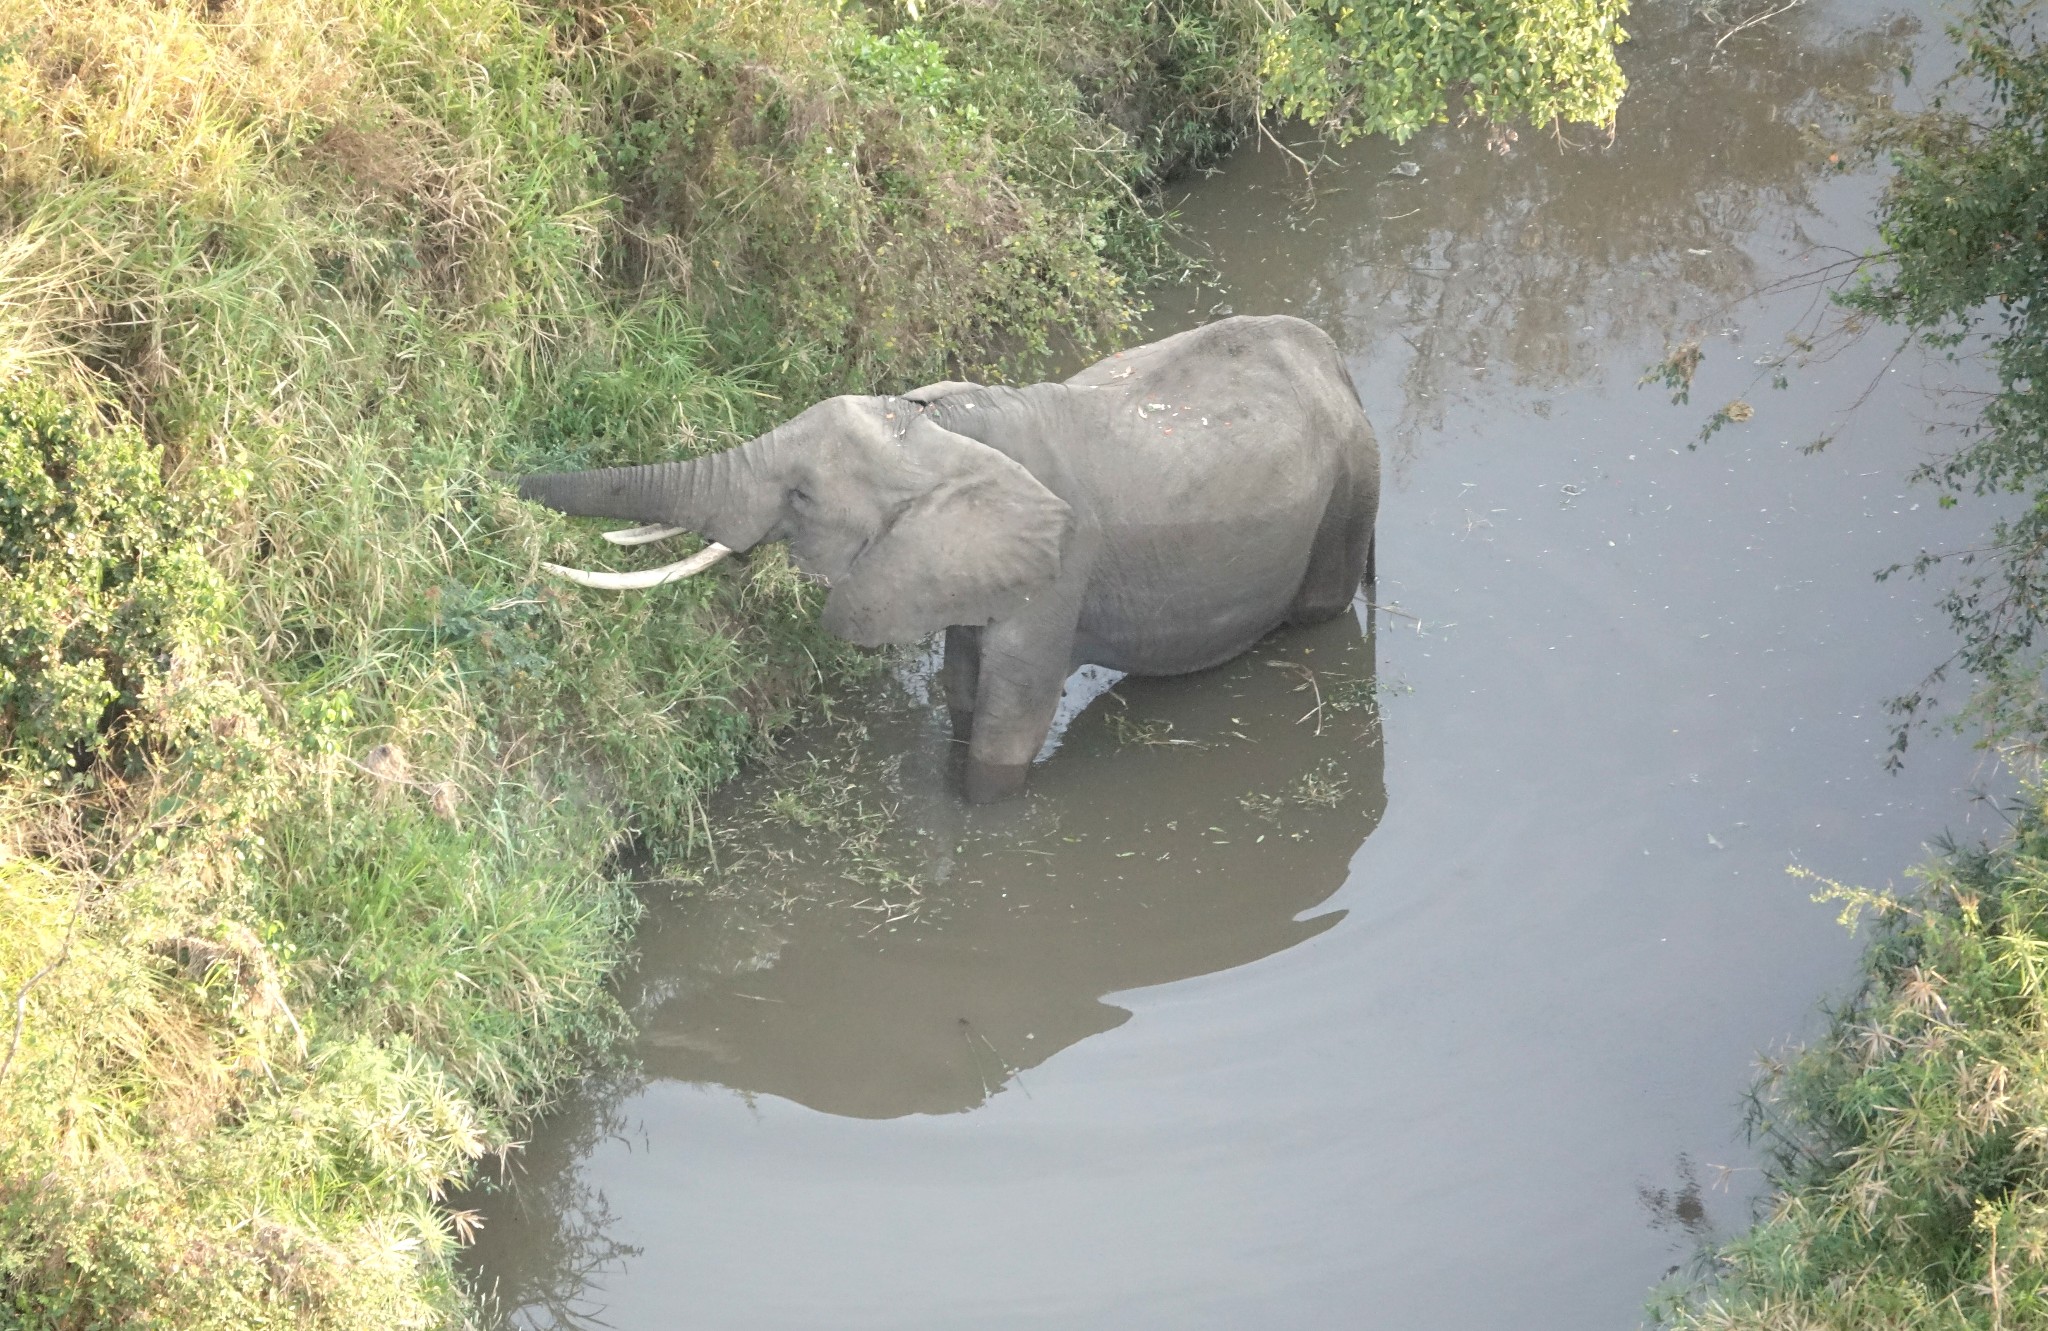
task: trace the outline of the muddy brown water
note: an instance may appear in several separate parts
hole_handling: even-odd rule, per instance
[[[639,961],[620,981],[637,1029],[636,1066],[594,1077],[534,1134],[508,1191],[488,1198],[473,1270],[515,1326],[628,1328],[1633,1328],[1652,1284],[1744,1220],[1760,1183],[1740,1112],[1757,1054],[1816,1031],[1818,1005],[1853,982],[1857,947],[1787,865],[1874,887],[1898,884],[1934,834],[1995,835],[1983,760],[1958,740],[1919,736],[1900,775],[1885,773],[1886,697],[1908,689],[1952,647],[1928,585],[1871,571],[1969,537],[1982,514],[1945,512],[1901,479],[1924,453],[1956,438],[1943,368],[1866,340],[1765,388],[1755,362],[1811,307],[1810,288],[1748,293],[1867,244],[1874,177],[1826,169],[1808,127],[1830,123],[1830,96],[1881,89],[1903,50],[1939,53],[1931,35],[1870,6],[1801,9],[1714,54],[1715,30],[1646,5],[1626,54],[1633,85],[1611,150],[1565,150],[1529,134],[1504,157],[1474,128],[1353,146],[1319,167],[1312,202],[1281,153],[1248,150],[1188,188],[1181,216],[1214,265],[1213,283],[1166,292],[1159,331],[1230,311],[1302,313],[1340,339],[1387,454],[1376,609],[1273,639],[1224,669],[1173,681],[1079,677],[1025,802],[964,809],[928,660],[908,660],[734,800],[786,793],[786,819],[760,814],[713,885],[651,894]],[[1688,407],[1636,382],[1666,343],[1698,326],[1708,353]],[[1708,410],[1741,397],[1757,415],[1687,449]]]

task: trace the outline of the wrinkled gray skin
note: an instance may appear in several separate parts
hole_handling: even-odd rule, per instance
[[[1086,662],[1138,674],[1172,675],[1210,667],[1243,651],[1276,626],[1321,621],[1346,610],[1370,566],[1380,478],[1377,445],[1336,347],[1317,327],[1290,317],[1234,317],[1110,357],[1062,383],[1013,388],[940,383],[902,397],[835,397],[738,448],[693,461],[526,478],[519,493],[561,512],[681,526],[737,550],[786,539],[797,566],[830,582],[823,625],[860,645],[904,644],[945,629],[944,683],[956,730],[968,739],[966,794],[978,803],[1016,794],[1046,734],[1066,676]]]

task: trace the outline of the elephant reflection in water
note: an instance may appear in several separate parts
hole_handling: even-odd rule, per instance
[[[925,893],[922,916],[891,931],[845,905],[812,905],[785,915],[755,900],[658,912],[642,934],[643,955],[627,985],[646,1074],[779,1096],[831,1113],[868,1118],[968,1110],[1057,1051],[1129,1019],[1101,996],[1236,967],[1288,948],[1333,926],[1342,911],[1297,919],[1333,894],[1386,804],[1370,637],[1351,613],[1318,626],[1281,632],[1221,669],[1174,679],[1126,679],[1071,723],[1059,753],[1038,768],[1032,802],[969,810],[947,794],[945,725],[928,706],[870,722],[869,747],[909,755],[889,799],[901,801],[896,821]],[[847,899],[831,864],[814,865],[822,895]]]

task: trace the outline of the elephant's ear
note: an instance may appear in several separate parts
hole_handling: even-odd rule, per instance
[[[1071,509],[1019,464],[993,448],[920,418],[907,429],[903,444],[930,482],[835,583],[823,610],[823,625],[834,634],[865,646],[913,642],[939,629],[960,625],[983,625],[1016,612],[1056,580],[1072,521]]]

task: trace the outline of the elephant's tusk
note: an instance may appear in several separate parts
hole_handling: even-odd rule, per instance
[[[628,573],[611,573],[580,570],[543,562],[540,568],[580,585],[602,590],[632,590],[649,588],[696,575],[709,568],[733,552],[728,547],[714,542],[687,559],[657,569]]]
[[[656,524],[602,533],[604,539],[616,545],[631,546],[655,542],[686,532],[688,528]]]

